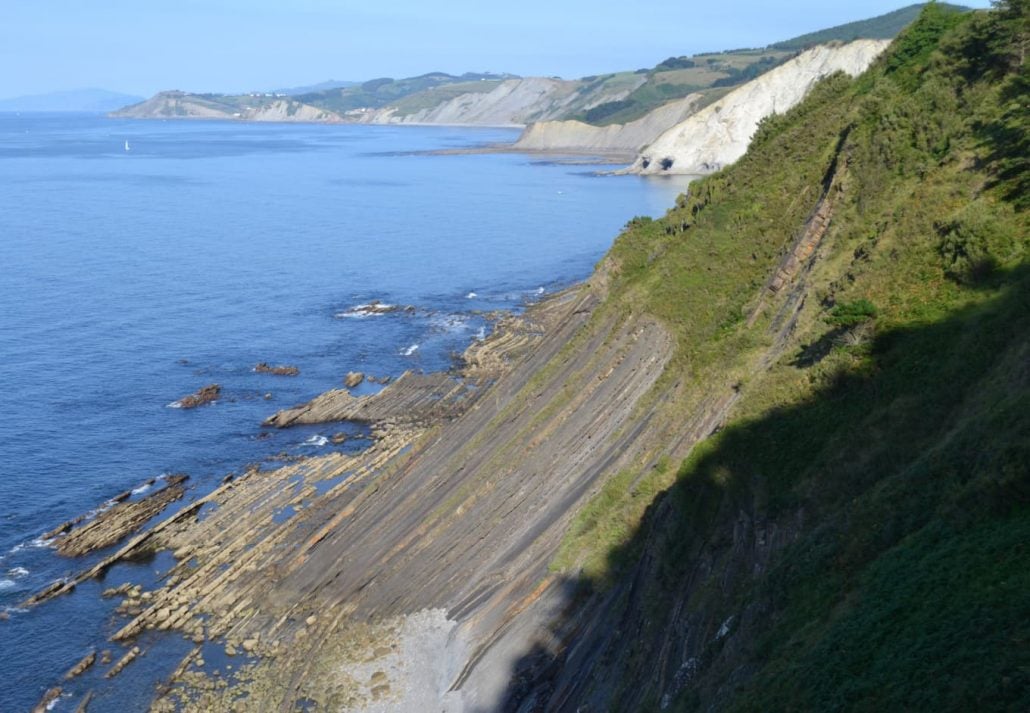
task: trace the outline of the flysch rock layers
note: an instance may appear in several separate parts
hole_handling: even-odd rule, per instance
[[[300,698],[376,709],[409,695],[434,695],[452,710],[469,694],[448,692],[456,680],[468,681],[474,664],[519,613],[542,595],[553,582],[546,570],[574,504],[587,495],[601,474],[632,456],[637,423],[630,419],[640,398],[651,389],[671,353],[671,339],[655,321],[610,320],[584,331],[598,297],[584,286],[551,299],[498,326],[495,337],[476,344],[466,353],[466,379],[474,385],[442,422],[381,424],[373,447],[358,455],[333,454],[267,472],[252,469],[135,537],[99,564],[28,599],[27,606],[61,594],[143,547],[173,551],[178,563],[154,592],[127,592],[137,613],[112,638],[126,643],[147,629],[175,630],[198,644],[216,639],[249,662],[235,689],[217,689],[217,696],[245,695],[288,709]],[[158,705],[210,706],[215,692],[206,688],[199,667],[189,662]],[[397,654],[412,631],[435,632],[439,654],[424,665]],[[494,689],[504,688],[508,673],[499,669],[490,677]],[[573,353],[562,348],[577,340],[584,342]],[[482,696],[498,694],[487,685]]]

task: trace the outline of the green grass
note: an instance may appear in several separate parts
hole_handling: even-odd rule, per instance
[[[770,47],[787,50],[799,50],[831,41],[850,41],[861,38],[882,39],[892,39],[918,18],[925,4],[914,4],[874,18],[849,23],[802,35],[785,41],[775,43]],[[941,7],[953,12],[966,11],[966,7],[944,3],[940,3]]]

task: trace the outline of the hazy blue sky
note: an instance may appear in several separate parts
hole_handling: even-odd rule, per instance
[[[904,0],[789,0],[783,3],[766,0],[524,0],[509,3],[466,0],[171,0],[0,0],[0,97],[71,88],[98,87],[146,95],[170,87],[195,91],[241,91],[311,83],[331,78],[362,80],[382,76],[409,76],[431,71],[492,71],[572,77],[651,65],[669,56],[747,46],[761,46],[802,33],[880,14],[910,4]],[[986,7],[989,0],[976,0],[965,4]]]

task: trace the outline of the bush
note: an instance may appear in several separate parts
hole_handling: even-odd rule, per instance
[[[636,105],[633,100],[621,100],[617,101],[607,102],[596,106],[585,112],[584,116],[586,123],[596,123],[618,112]]]
[[[852,302],[839,304],[833,308],[828,319],[831,324],[838,327],[853,327],[877,317],[877,309],[869,300],[860,299]]]
[[[658,64],[655,68],[656,71],[667,71],[679,69],[685,69],[694,68],[696,65],[695,61],[686,57],[670,57]]]
[[[1016,248],[1014,235],[1002,225],[992,213],[979,202],[974,202],[948,221],[936,226],[940,239],[938,251],[942,259],[946,276],[960,283],[973,285],[980,283],[991,276],[1000,265],[1010,259]]]

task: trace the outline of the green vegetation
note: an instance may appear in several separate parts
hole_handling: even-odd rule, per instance
[[[611,636],[595,676],[615,711],[655,707],[663,694],[670,710],[725,708],[732,710],[1027,710],[1030,701],[1030,376],[1030,233],[1027,215],[1027,86],[1028,2],[1007,0],[990,12],[958,14],[933,3],[863,77],[830,76],[793,110],[763,122],[747,155],[732,167],[701,181],[662,220],[631,220],[611,251],[614,275],[606,308],[631,316],[646,312],[663,320],[679,347],[659,390],[676,394],[665,418],[686,428],[706,393],[736,390],[741,396],[726,427],[694,449],[681,466],[615,475],[573,524],[555,567],[582,573],[594,590],[632,582],[632,596],[614,620],[634,638]],[[769,276],[802,234],[819,201],[829,201],[833,211],[815,261],[800,283],[774,294],[764,287]],[[802,304],[779,352],[769,331],[794,297]],[[694,656],[692,674],[681,682],[669,650]]]
[[[794,53],[777,50],[742,50],[729,52],[702,54],[691,57],[670,57],[653,68],[636,72],[637,83],[624,98],[599,104],[569,117],[597,125],[624,123],[640,118],[657,107],[693,93],[705,93],[717,88],[729,88],[747,82],[792,57]],[[579,81],[588,82],[579,90],[588,97],[602,91],[612,91],[613,87],[604,83],[607,79],[624,75],[608,75],[602,78],[590,77]]]
[[[875,306],[866,299],[860,299],[848,303],[840,304],[833,308],[828,319],[829,323],[839,327],[851,327],[865,322],[875,317],[877,313]]]
[[[896,36],[918,18],[925,4],[916,4],[873,18],[849,23],[800,36],[771,45],[771,47],[784,50],[802,50],[816,45],[834,41],[848,42],[859,38],[880,39],[889,39]],[[968,11],[968,7],[938,3],[939,8],[955,12]]]

